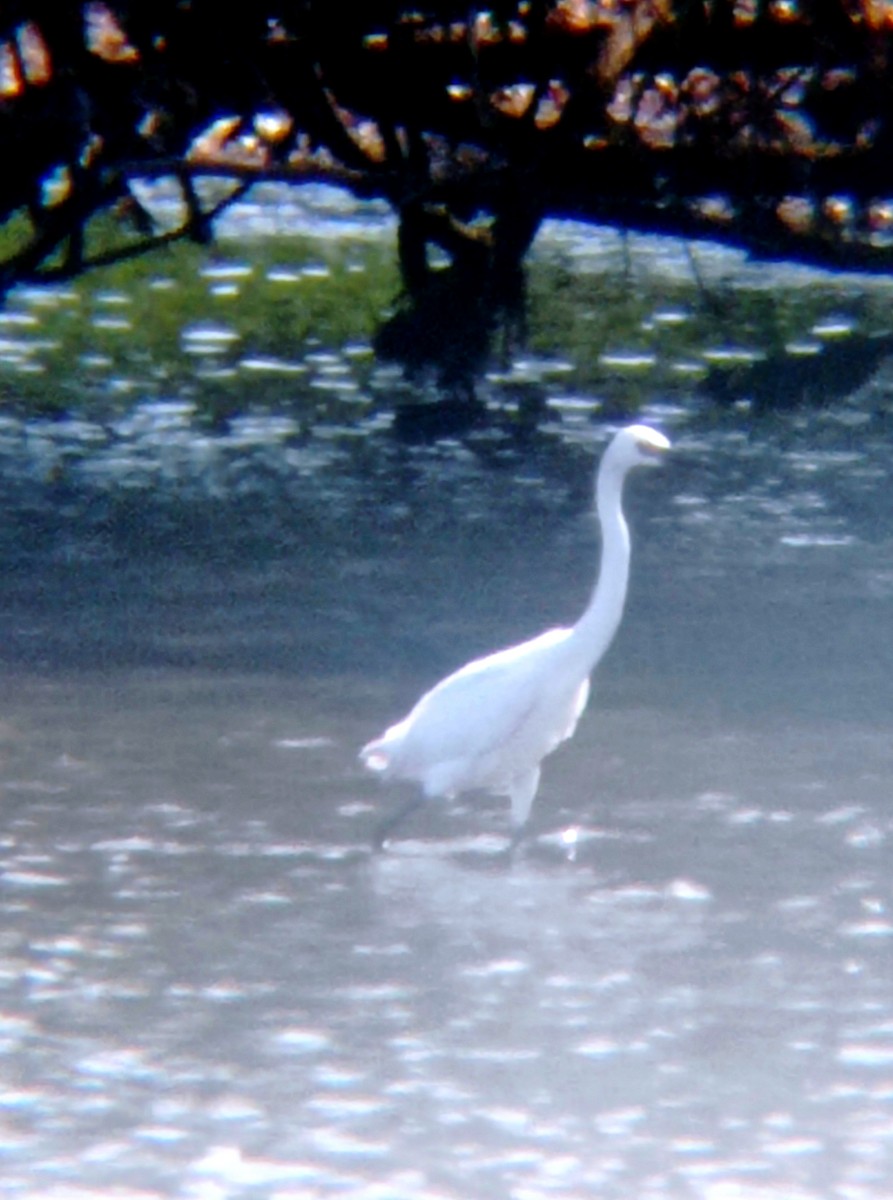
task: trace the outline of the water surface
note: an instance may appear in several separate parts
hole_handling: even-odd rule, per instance
[[[520,440],[504,427],[431,444],[402,442],[379,411],[333,422],[326,435],[295,436],[291,406],[208,424],[190,396],[144,397],[123,409],[83,409],[52,421],[10,410],[2,423],[0,818],[0,1154],[4,1192],[23,1197],[355,1197],[584,1196],[644,1200],[884,1200],[893,1179],[893,921],[890,908],[890,618],[893,517],[884,367],[850,398],[768,415],[655,394],[642,412],[676,442],[665,468],[630,478],[634,563],[628,612],[574,740],[547,762],[527,847],[511,865],[503,857],[506,803],[477,796],[417,813],[385,855],[369,853],[373,823],[403,796],[362,775],[355,752],[442,674],[470,657],[576,617],[590,589],[598,545],[588,506],[592,467],[608,432],[597,407],[575,408],[549,375],[542,387],[565,405]]]

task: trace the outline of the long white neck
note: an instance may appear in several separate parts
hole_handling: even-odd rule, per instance
[[[574,628],[572,638],[580,664],[588,674],[606,651],[618,629],[625,603],[629,573],[630,551],[629,531],[622,510],[622,489],[626,472],[609,460],[603,462],[598,474],[596,493],[597,512],[601,531],[601,553],[599,574],[588,606]]]

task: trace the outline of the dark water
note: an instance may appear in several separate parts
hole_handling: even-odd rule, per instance
[[[510,866],[500,857],[507,821],[504,801],[474,797],[418,814],[386,855],[368,853],[372,825],[400,796],[361,775],[355,752],[440,675],[467,658],[576,616],[590,588],[597,545],[585,497],[604,429],[574,416],[521,444],[487,437],[408,446],[392,439],[386,420],[297,445],[277,414],[255,414],[220,431],[201,426],[184,403],[145,401],[113,425],[89,415],[52,422],[10,414],[2,427],[0,797],[0,1193],[22,1197],[476,1197],[600,1196],[610,1200],[885,1200],[893,1184],[893,921],[890,890],[893,496],[885,369],[851,399],[764,417],[665,403],[641,414],[675,439],[666,468],[630,479],[634,561],[630,606],[575,739],[547,762],[527,850]]]

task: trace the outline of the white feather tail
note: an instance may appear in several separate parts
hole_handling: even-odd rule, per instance
[[[359,753],[359,757],[367,769],[378,772],[386,771],[390,763],[390,757],[383,739],[377,739],[364,746]]]

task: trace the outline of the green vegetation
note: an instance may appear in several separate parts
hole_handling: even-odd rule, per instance
[[[186,400],[206,422],[249,411],[276,412],[296,419],[300,428],[352,424],[378,402],[388,407],[419,394],[393,371],[381,373],[371,342],[401,296],[393,234],[365,230],[362,236],[224,238],[212,250],[184,243],[86,274],[69,284],[13,290],[0,314],[0,406],[22,412],[112,417],[147,399]],[[548,400],[554,412],[630,414],[655,401],[686,402],[699,387],[724,404],[752,398],[757,364],[826,362],[828,347],[888,332],[889,286],[882,280],[852,282],[832,274],[778,275],[770,285],[756,268],[736,268],[734,289],[722,278],[729,262],[699,247],[707,277],[702,288],[679,249],[675,266],[646,243],[599,243],[597,258],[587,264],[546,234],[534,249],[528,269],[525,333],[506,340],[496,331],[488,384],[478,384],[482,396],[511,412]]]
[[[258,406],[288,407],[313,401],[313,415],[324,415],[330,398],[320,386],[312,389],[314,370],[306,355],[340,354],[353,346],[358,361],[399,288],[393,246],[383,243],[336,243],[307,238],[256,240],[239,246],[223,240],[213,252],[184,243],[94,271],[62,286],[14,290],[0,316],[0,403],[42,412],[121,410],[144,397],[188,397],[202,414],[212,416]]]

